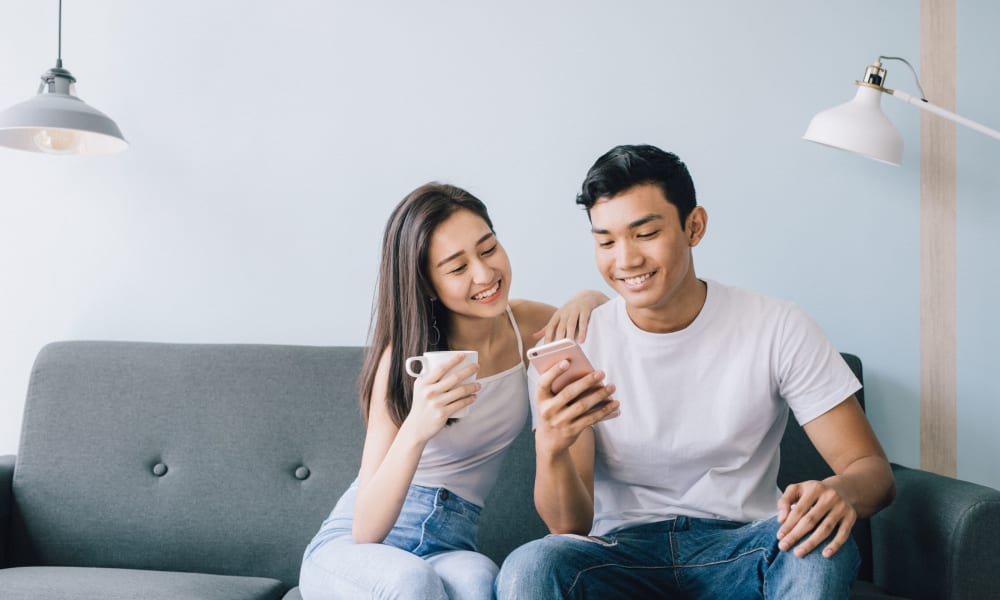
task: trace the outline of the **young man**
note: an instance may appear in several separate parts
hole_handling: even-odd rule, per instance
[[[597,268],[620,296],[593,311],[583,348],[597,370],[553,394],[551,384],[566,362],[538,376],[533,412],[537,459],[534,503],[553,534],[517,549],[504,564],[496,584],[499,598],[847,598],[860,558],[850,533],[857,518],[870,516],[893,499],[895,485],[890,466],[853,394],[861,385],[818,326],[795,305],[696,277],[691,250],[704,237],[708,215],[696,202],[693,183],[685,165],[674,155],[651,146],[618,146],[599,158],[590,170],[576,201],[587,209],[593,230]],[[835,474],[822,481],[804,481],[778,490],[779,446],[790,408]]]

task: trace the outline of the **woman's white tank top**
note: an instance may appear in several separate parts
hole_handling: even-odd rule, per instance
[[[524,350],[519,330],[511,308],[507,306],[507,313],[517,339],[518,354],[521,358],[517,365],[501,372],[478,380],[482,387],[468,415],[445,427],[426,444],[412,482],[414,484],[433,487],[444,487],[469,501],[481,506],[496,481],[505,452],[524,427],[529,415],[526,370],[523,363]]]

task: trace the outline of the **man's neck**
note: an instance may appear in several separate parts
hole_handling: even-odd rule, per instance
[[[649,308],[637,308],[626,304],[626,310],[633,323],[640,329],[653,333],[672,333],[685,329],[697,318],[705,304],[707,296],[707,284],[703,281],[693,277],[691,281],[682,288],[672,297],[666,300],[663,305]]]

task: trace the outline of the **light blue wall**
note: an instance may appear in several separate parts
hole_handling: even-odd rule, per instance
[[[617,143],[650,142],[679,153],[689,164],[710,217],[708,236],[695,253],[700,275],[793,299],[815,317],[842,350],[858,353],[865,361],[871,419],[892,460],[915,466],[919,456],[918,341],[919,331],[918,117],[911,108],[887,99],[883,107],[907,140],[905,165],[896,169],[800,141],[812,114],[851,98],[866,65],[881,53],[919,58],[919,3],[907,0],[713,2],[601,1],[477,3],[450,1],[347,3],[177,0],[168,4],[90,0],[64,6],[64,61],[79,80],[79,95],[116,119],[133,146],[122,156],[60,159],[0,151],[0,453],[15,452],[29,365],[44,342],[69,338],[325,344],[363,344],[374,283],[379,237],[388,211],[410,188],[434,178],[466,186],[488,203],[515,266],[514,294],[559,303],[574,289],[604,285],[592,264],[587,222],[571,200],[585,171],[598,155]],[[11,0],[0,8],[0,106],[33,94],[38,74],[54,62],[55,1]],[[998,453],[1000,442],[969,427],[993,408],[963,401],[959,466],[968,477],[1000,485],[985,467],[971,467],[970,456]],[[963,239],[959,259],[976,274],[993,269],[985,229],[974,249]],[[963,316],[960,355],[963,392],[981,368]],[[984,66],[997,54],[997,42],[983,33],[964,33],[961,53],[980,47]],[[970,202],[966,178],[981,177],[976,189],[997,189],[986,167],[971,176],[963,169],[962,210]],[[909,75],[895,66],[889,84],[912,91]],[[994,165],[997,148],[984,143],[975,158]],[[960,306],[967,311],[969,278],[961,275]],[[960,73],[960,108],[970,82]],[[984,264],[973,269],[970,252]]]
[[[957,280],[958,374],[957,440],[958,476],[1000,488],[1000,469],[997,459],[1000,454],[1000,316],[1000,235],[1000,142],[964,128],[958,128]],[[957,113],[1000,131],[1000,46],[996,39],[1000,16],[1000,4],[987,0],[959,0],[957,17]]]

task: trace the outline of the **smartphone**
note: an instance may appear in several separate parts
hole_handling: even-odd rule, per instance
[[[583,376],[595,370],[579,345],[574,339],[565,338],[531,348],[527,352],[528,359],[540,374],[545,372],[564,359],[569,361],[569,368],[553,380],[552,391],[557,394],[562,388]]]

